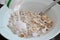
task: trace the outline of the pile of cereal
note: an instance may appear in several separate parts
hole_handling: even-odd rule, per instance
[[[9,20],[9,22],[8,26],[12,31],[14,33],[21,37],[26,37],[24,38],[29,37],[36,37],[42,35],[40,34],[44,34],[48,32],[51,27],[52,29],[53,24],[53,20],[50,19],[46,14],[42,15],[39,15],[39,14],[28,11],[18,11],[20,12],[16,12],[12,14]]]

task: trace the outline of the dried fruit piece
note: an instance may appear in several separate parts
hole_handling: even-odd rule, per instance
[[[46,31],[49,31],[47,28]]]

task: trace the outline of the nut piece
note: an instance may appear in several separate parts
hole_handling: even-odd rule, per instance
[[[41,20],[43,20],[43,21],[48,19],[48,16],[46,15],[42,15]]]
[[[53,25],[53,21],[49,20],[51,21],[47,21],[45,25],[49,28],[51,28]]]
[[[20,37],[24,37],[24,34],[22,33],[21,32]]]
[[[40,29],[44,29],[45,27],[45,25],[41,23],[40,24]]]
[[[32,31],[35,32],[37,32],[37,28],[36,27],[32,27]]]

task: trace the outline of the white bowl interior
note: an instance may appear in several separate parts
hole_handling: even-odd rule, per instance
[[[41,11],[41,10],[47,6],[47,5],[42,3],[36,2],[24,2],[21,6],[20,10],[27,10],[25,11],[29,10],[27,11],[37,12],[37,13]],[[46,14],[53,20],[56,25],[57,20],[54,9],[50,9]],[[55,25],[54,26],[55,28]],[[43,36],[44,36],[44,35],[43,34]],[[40,35],[40,37],[41,37],[41,36]]]

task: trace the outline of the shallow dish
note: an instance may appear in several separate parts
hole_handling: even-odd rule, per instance
[[[27,38],[21,38],[16,35],[15,36],[7,26],[9,18],[11,13],[13,13],[13,11],[9,9],[5,6],[1,8],[0,12],[0,16],[2,19],[0,21],[1,22],[0,29],[0,33],[5,37],[8,39],[13,40],[48,40],[56,36],[60,31],[60,26],[59,28],[60,24],[59,26],[60,22],[60,10],[59,12],[60,8],[59,10],[60,6],[58,4],[54,6],[47,14],[54,20],[56,25],[55,25],[54,29],[45,35],[40,36],[42,37],[31,38],[25,39]],[[38,11],[37,12],[41,10],[42,10],[42,8],[46,7],[48,4],[46,2],[50,2],[46,0],[45,2],[45,4],[43,0],[37,1],[36,0],[34,1],[30,0],[32,1],[26,1],[22,4],[20,9],[24,9],[27,10],[25,9],[29,10],[34,11],[32,10],[36,11],[38,8]],[[31,5],[32,5],[32,6],[31,7]],[[5,11],[5,9],[6,9],[6,10]]]

